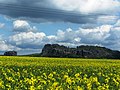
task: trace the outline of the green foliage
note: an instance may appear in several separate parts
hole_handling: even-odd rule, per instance
[[[64,58],[46,58],[26,57],[0,57],[0,90],[119,90],[120,88],[120,61],[118,60],[113,60],[87,59],[80,59],[68,58],[70,59]]]

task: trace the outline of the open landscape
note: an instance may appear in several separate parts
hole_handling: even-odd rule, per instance
[[[120,0],[0,0],[0,90],[120,90]]]
[[[104,59],[85,59],[67,58],[53,58],[33,57],[20,57],[16,56],[11,57],[7,56],[1,56],[0,59],[0,89],[3,90],[119,90],[120,88],[120,60]]]

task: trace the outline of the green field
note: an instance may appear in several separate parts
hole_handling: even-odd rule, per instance
[[[1,55],[0,60],[0,90],[120,90],[120,60],[115,60],[97,59],[80,59],[70,58],[53,58],[25,57],[2,57]]]

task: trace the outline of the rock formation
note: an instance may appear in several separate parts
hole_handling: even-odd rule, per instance
[[[43,49],[41,55],[41,56],[48,57],[61,57],[76,58],[111,58],[120,59],[120,53],[119,51],[115,51],[108,49],[104,47],[94,46],[79,46],[75,48],[70,48],[62,45],[54,44],[46,44]]]
[[[15,51],[8,51],[4,53],[4,56],[17,56],[17,52]]]

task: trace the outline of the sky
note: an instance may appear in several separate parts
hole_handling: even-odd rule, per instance
[[[19,55],[35,53],[40,53],[45,44],[58,44],[67,46],[71,47],[75,47],[81,45],[89,45],[100,46],[109,48],[113,50],[119,50],[120,52],[120,0],[0,0],[0,54],[2,54],[6,51],[10,51],[14,50],[18,52]]]

